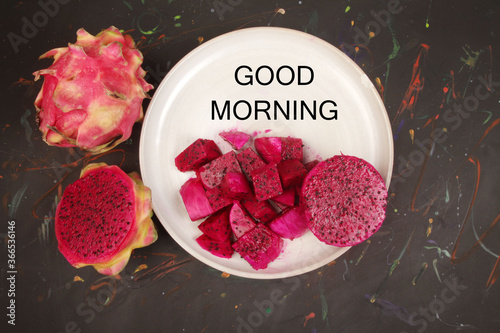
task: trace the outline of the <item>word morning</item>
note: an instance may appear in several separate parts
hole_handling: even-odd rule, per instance
[[[335,101],[331,100],[316,101],[316,100],[309,101],[292,99],[280,100],[274,100],[258,99],[249,101],[244,99],[234,101],[226,100],[221,103],[215,100],[211,100],[211,116],[212,120],[229,120],[233,118],[240,120],[252,119],[257,120],[264,118],[268,120],[277,120],[281,119],[290,120],[318,119],[331,120],[337,120],[337,105]],[[300,66],[293,67],[285,65],[273,70],[270,66],[264,65],[260,66],[254,70],[251,66],[244,65],[237,67],[234,73],[234,77],[235,83],[241,86],[267,86],[273,83],[283,86],[289,86],[293,85],[302,86],[308,86],[314,83],[314,72],[312,68],[308,66]]]

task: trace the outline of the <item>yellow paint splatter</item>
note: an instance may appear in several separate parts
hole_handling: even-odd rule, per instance
[[[149,268],[148,267],[148,266],[144,264],[142,264],[138,266],[133,273],[134,274],[141,270]]]
[[[222,278],[227,278],[231,275],[229,274],[225,272],[224,271],[221,275]]]
[[[83,279],[77,275],[76,275],[73,280],[75,282],[84,282],[84,279]]]
[[[410,129],[409,132],[412,144],[414,143],[414,130],[412,129]]]
[[[197,39],[200,45],[204,40],[204,37],[203,36],[199,36]]]
[[[426,232],[426,236],[429,237],[429,235],[430,235],[432,231],[432,227],[433,219],[431,218],[429,218],[429,224]]]

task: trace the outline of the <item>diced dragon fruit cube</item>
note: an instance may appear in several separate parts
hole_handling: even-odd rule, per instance
[[[222,155],[208,163],[200,167],[197,171],[197,175],[202,182],[204,187],[207,189],[213,188],[219,185],[226,173],[231,172],[242,172],[241,168],[237,159],[235,151],[231,151],[227,153]]]
[[[282,250],[284,242],[283,239],[263,224],[257,224],[254,228],[242,236],[232,245],[235,251],[239,253],[255,270],[263,269],[267,268],[269,264],[278,258]]]
[[[269,163],[269,164],[260,169],[254,170],[252,176],[252,180],[254,187],[254,192],[255,196],[258,201],[262,201],[276,196],[282,193],[283,191],[282,185],[280,179],[276,163]]]
[[[213,140],[203,139],[198,139],[190,145],[175,158],[175,164],[179,171],[183,172],[196,170],[201,166],[205,164],[222,155],[222,154],[219,148]]]

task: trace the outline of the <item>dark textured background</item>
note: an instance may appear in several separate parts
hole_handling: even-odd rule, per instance
[[[497,1],[431,0],[416,1],[400,0],[397,13],[386,16],[391,21],[377,21],[373,14],[388,9],[388,1],[320,1],[206,0],[44,1],[2,1],[0,6],[2,49],[1,68],[0,169],[1,215],[0,228],[1,305],[0,328],[11,332],[444,332],[500,332],[500,295],[498,257],[500,250],[500,228],[496,223],[499,216],[500,110],[500,6]],[[150,247],[136,250],[124,272],[115,278],[103,277],[91,268],[76,270],[69,265],[58,251],[52,220],[57,192],[77,178],[85,156],[77,150],[49,147],[42,140],[36,124],[33,102],[42,82],[33,82],[32,72],[50,65],[50,60],[37,60],[47,50],[74,42],[77,28],[83,27],[94,35],[111,24],[131,34],[143,53],[149,81],[156,86],[177,61],[201,43],[226,32],[253,26],[279,26],[305,31],[322,38],[349,53],[380,90],[393,128],[395,153],[394,168],[386,221],[380,230],[368,241],[355,247],[329,265],[295,278],[265,281],[226,276],[191,257],[168,236],[156,219],[160,239]],[[7,325],[7,223],[10,219],[16,221],[16,326]],[[139,170],[138,146],[141,127],[137,123],[132,138],[98,160],[121,165],[125,171]],[[43,3],[58,4],[49,15],[40,14]],[[40,26],[29,33],[22,28],[36,17]],[[431,134],[435,128],[445,132],[439,139]],[[25,38],[16,46],[11,42],[13,38]],[[273,294],[281,295],[275,304],[271,301]]]

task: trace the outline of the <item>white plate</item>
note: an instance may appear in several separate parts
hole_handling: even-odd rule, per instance
[[[199,223],[190,221],[179,194],[179,188],[194,173],[181,173],[175,168],[174,159],[182,150],[198,138],[214,139],[226,153],[231,148],[217,135],[220,131],[235,128],[251,134],[256,132],[269,136],[293,136],[302,138],[306,148],[304,152],[307,160],[319,156],[324,159],[340,153],[361,157],[373,164],[389,185],[393,163],[393,145],[391,127],[383,104],[376,90],[369,79],[353,61],[332,45],[309,34],[289,29],[269,27],[259,27],[240,30],[222,35],[201,45],[187,55],[171,70],[158,87],[149,105],[142,128],[140,147],[140,162],[142,175],[145,185],[151,188],[154,212],[168,232],[185,250],[201,261],[220,271],[243,277],[265,279],[288,277],[308,272],[329,263],[349,249],[324,245],[309,232],[298,240],[286,241],[284,251],[267,269],[256,271],[236,253],[229,259],[218,258],[200,248],[194,239],[201,234],[197,227]],[[283,106],[286,100],[304,100],[311,106],[314,100],[319,104],[326,100],[333,100],[337,105],[338,120],[326,120],[317,115],[316,121],[306,115],[304,120],[289,119],[267,120],[264,114],[259,112],[257,121],[253,116],[246,120],[237,120],[232,113],[229,120],[212,119],[212,103],[213,99],[221,109],[226,99],[233,105],[242,99],[253,105],[255,100],[278,101]],[[298,85],[297,81],[288,85],[281,85],[276,80],[265,86],[257,84],[249,85],[239,85],[235,79],[235,70],[242,65],[250,66],[254,74],[261,65],[269,66],[276,72],[280,67],[287,65],[295,69],[299,66],[309,66],[314,72],[314,79],[309,85]],[[285,67],[280,76],[282,83],[292,78]],[[260,82],[269,81],[264,67],[259,73]],[[245,105],[241,102],[236,111],[239,116],[244,118]],[[308,71],[302,70],[302,82],[309,81]]]

